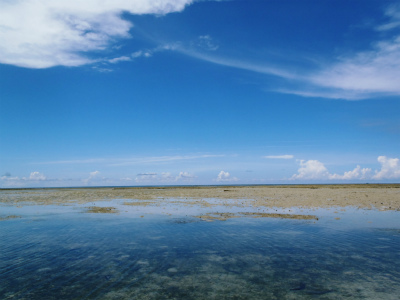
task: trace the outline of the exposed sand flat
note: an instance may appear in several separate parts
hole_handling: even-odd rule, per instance
[[[83,204],[95,201],[119,199],[131,200],[125,204],[138,206],[157,205],[162,204],[163,200],[176,201],[175,203],[208,206],[215,205],[215,200],[220,205],[232,205],[244,207],[278,207],[282,208],[299,207],[307,208],[326,207],[340,207],[353,206],[361,208],[373,208],[381,210],[400,210],[400,184],[356,184],[352,185],[293,185],[271,186],[205,186],[183,187],[146,187],[92,188],[56,188],[34,189],[0,189],[0,203],[8,205],[40,204],[45,205],[55,204],[64,205],[76,203]],[[210,199],[215,199],[211,203]]]
[[[14,215],[7,215],[9,216],[1,217],[0,216],[0,221],[4,221],[6,220],[20,218],[20,216]]]
[[[243,217],[243,216],[255,218],[275,218],[288,219],[311,220],[319,220],[317,219],[319,218],[314,215],[308,215],[290,214],[270,213],[243,212],[239,213],[210,213],[203,215],[195,216],[198,218],[209,221],[218,220],[226,220],[232,218]]]
[[[92,213],[117,213],[117,212],[116,208],[112,207],[102,207],[92,206],[88,208],[87,212]]]

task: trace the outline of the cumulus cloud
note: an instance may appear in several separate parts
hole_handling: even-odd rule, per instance
[[[38,181],[46,180],[46,175],[45,177],[42,173],[36,172],[31,172],[29,178],[29,180]]]
[[[42,173],[35,171],[30,173],[29,177],[23,177],[13,176],[9,173],[8,172],[1,177],[0,176],[0,181],[1,181],[7,186],[13,186],[17,187],[18,186],[22,186],[32,184],[38,184],[39,182],[48,181],[57,181],[54,179],[49,179]]]
[[[42,181],[47,180],[47,177],[41,173],[36,171],[30,173],[29,177],[23,177],[21,178],[17,176],[16,177],[12,177],[10,173],[6,173],[5,175],[1,177],[1,180],[14,181]]]
[[[293,159],[294,157],[294,155],[270,155],[268,156],[264,156],[264,158],[273,159]]]
[[[231,177],[230,173],[229,172],[221,171],[218,175],[216,181],[219,182],[236,181],[238,181],[238,178],[234,177]]]
[[[361,168],[358,164],[357,166],[354,170],[345,172],[344,173],[343,175],[335,174],[330,174],[328,179],[352,180],[350,179],[365,179],[370,178],[370,175],[372,171],[370,168]]]
[[[377,160],[381,165],[381,169],[373,172],[371,168],[362,168],[358,165],[353,170],[344,172],[344,174],[329,173],[329,172],[323,163],[317,160],[307,160],[309,161],[301,160],[299,161],[300,167],[297,174],[294,174],[291,178],[292,180],[301,179],[324,180],[360,180],[369,179],[376,180],[400,178],[400,162],[398,158],[389,158],[385,156],[379,156]]]
[[[298,169],[298,173],[293,175],[290,179],[323,179],[328,177],[329,175],[328,171],[324,165],[324,164],[317,160],[309,160],[307,161],[303,160],[299,160],[300,168]]]
[[[90,172],[89,177],[85,179],[81,180],[86,184],[88,184],[95,179],[98,179],[98,175],[100,174],[100,171],[92,171],[94,172]]]
[[[91,51],[103,51],[112,43],[118,39],[131,37],[129,32],[133,24],[122,18],[122,13],[126,12],[132,14],[156,14],[160,15],[182,11],[185,7],[193,2],[192,0],[133,0],[88,0],[84,1],[74,0],[22,0],[18,1],[1,1],[0,7],[0,63],[9,64],[30,68],[46,68],[54,66],[78,66],[98,61],[85,54]]]
[[[400,166],[399,159],[397,158],[388,158],[385,156],[378,156],[378,161],[381,165],[381,170],[377,171],[375,171],[375,175],[371,178],[375,179],[396,178],[400,178]]]
[[[190,181],[195,178],[197,177],[187,172],[180,172],[178,176],[176,177],[176,181],[182,180],[185,181]]]

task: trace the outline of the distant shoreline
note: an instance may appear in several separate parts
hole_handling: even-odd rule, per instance
[[[156,189],[183,188],[226,188],[233,187],[237,188],[246,187],[265,187],[288,188],[309,188],[313,187],[320,188],[324,187],[329,188],[329,187],[336,188],[358,188],[356,187],[365,188],[400,188],[400,183],[330,183],[312,184],[309,183],[305,184],[258,184],[218,185],[159,185],[137,186],[81,186],[59,187],[12,187],[0,188],[0,191],[5,190],[27,190],[50,189],[99,189],[103,188],[124,189],[139,189],[143,188]]]

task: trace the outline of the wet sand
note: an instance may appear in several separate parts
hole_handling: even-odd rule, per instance
[[[20,216],[14,215],[7,215],[9,216],[1,217],[0,216],[0,221],[3,221],[13,219],[20,218]]]
[[[203,221],[225,221],[232,218],[246,217],[251,218],[279,218],[318,221],[318,217],[313,214],[313,210],[319,208],[333,208],[344,211],[349,207],[364,209],[371,209],[383,211],[392,210],[400,211],[400,184],[370,185],[294,185],[272,186],[208,186],[176,187],[149,187],[71,188],[21,189],[0,189],[0,205],[22,207],[28,205],[84,205],[84,212],[88,213],[113,214],[121,212],[121,207],[105,206],[100,203],[104,201],[105,205],[114,205],[114,200],[126,207],[134,207],[142,218],[146,212],[146,208],[155,209],[159,213],[171,216],[187,208],[197,208],[187,215],[198,218]],[[19,216],[0,215],[0,221],[8,220]],[[300,208],[301,214],[295,214],[293,208]],[[287,211],[277,212],[282,209]]]
[[[201,220],[208,221],[219,220],[224,221],[233,218],[245,217],[258,218],[274,218],[287,219],[310,220],[318,220],[318,218],[314,215],[287,214],[277,213],[271,213],[249,212],[239,212],[237,213],[208,213],[203,215],[195,216]]]
[[[222,205],[234,205],[244,207],[269,207],[288,208],[292,207],[311,208],[344,207],[351,206],[366,209],[391,210],[400,210],[400,184],[364,184],[354,185],[293,185],[271,186],[205,186],[183,187],[144,187],[90,188],[56,188],[34,189],[0,189],[0,204],[20,206],[27,205],[59,205],[82,204],[98,201],[107,201],[115,199],[127,199],[126,204],[140,206],[159,205],[166,200],[170,201],[175,199],[177,203],[206,206],[215,204]],[[210,203],[210,199],[215,200]]]
[[[91,213],[116,213],[119,211],[114,207],[106,207],[90,206],[87,210],[86,212]]]

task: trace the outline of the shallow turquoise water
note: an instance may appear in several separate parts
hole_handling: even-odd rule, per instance
[[[0,223],[0,299],[399,299],[400,291],[400,229],[399,212],[377,212],[349,211],[340,215],[342,219],[337,221],[332,212],[321,212],[322,217],[317,221],[259,218],[238,218],[225,221],[205,222],[193,217],[179,216],[147,215],[143,218],[128,214],[87,214],[69,207],[48,208],[47,213],[33,213],[34,208],[19,219],[9,219]]]

